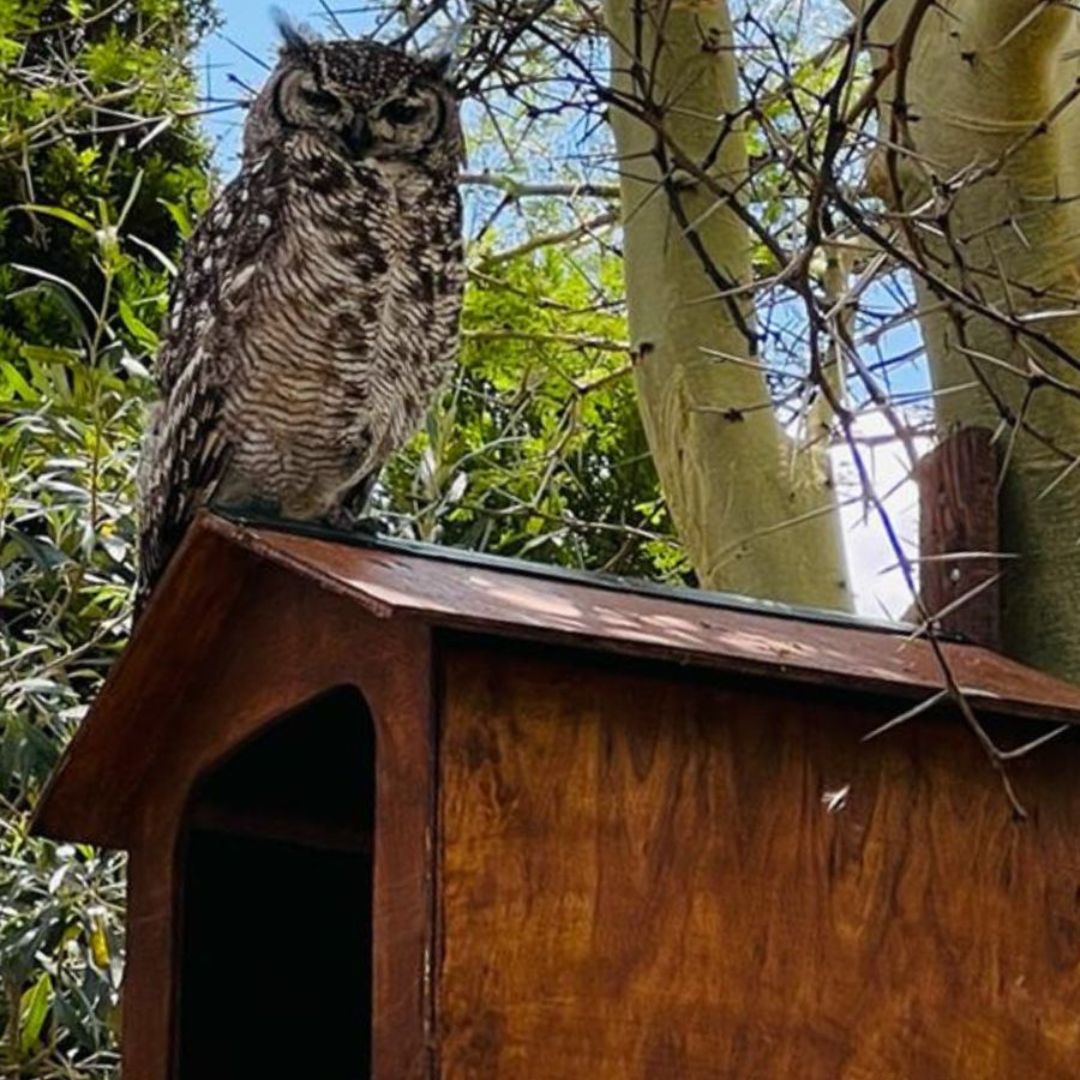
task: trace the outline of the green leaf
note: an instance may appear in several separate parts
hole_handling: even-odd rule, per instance
[[[86,296],[75,284],[56,274],[39,268],[23,264],[12,263],[11,268],[38,278],[54,286],[58,286],[77,297],[93,318],[97,319],[98,313]]]
[[[144,171],[140,169],[136,174],[124,204],[117,219],[116,228],[119,229],[123,227],[130,212],[141,189],[144,177]]]
[[[22,356],[34,363],[41,364],[59,363],[69,365],[80,360],[81,355],[77,350],[25,344],[21,347],[20,352]]]
[[[15,396],[28,403],[35,401],[38,395],[14,365],[9,361],[0,361],[0,371],[3,375],[3,380],[12,391]]]
[[[56,218],[92,235],[96,232],[95,226],[85,218],[69,210],[62,207],[33,204],[23,204],[18,207],[28,213],[45,215]]]
[[[104,923],[100,916],[96,916],[92,919],[89,940],[91,955],[95,964],[103,970],[108,970],[110,959],[110,949]]]
[[[172,218],[181,237],[186,240],[193,231],[193,226],[189,215],[185,207],[180,203],[159,198],[158,203],[163,206]]]
[[[159,342],[158,335],[141,321],[127,301],[121,298],[118,302],[118,310],[124,325],[135,338],[152,350],[157,349]]]
[[[23,994],[20,1003],[19,1039],[21,1052],[24,1056],[28,1055],[38,1043],[53,995],[52,981],[48,973],[43,972],[34,985]]]
[[[7,65],[15,63],[23,50],[23,45],[18,41],[6,36],[0,36],[0,63]]]
[[[179,270],[175,262],[156,246],[131,233],[127,233],[125,239],[150,253],[162,266],[171,277],[178,276]]]
[[[136,377],[149,380],[153,378],[152,372],[143,364],[138,360],[133,357],[125,355],[120,359],[120,365],[123,370]]]

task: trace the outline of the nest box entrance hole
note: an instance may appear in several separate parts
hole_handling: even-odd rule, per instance
[[[327,1080],[359,1080],[371,1074],[372,896],[375,807],[375,737],[370,711],[357,689],[336,688],[288,713],[246,742],[199,782],[189,801],[181,850],[180,947],[177,994],[177,1080],[232,1080],[243,1075],[271,1080],[309,1076]]]

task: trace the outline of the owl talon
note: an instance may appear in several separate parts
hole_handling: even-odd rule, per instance
[[[355,535],[375,537],[386,534],[387,530],[382,520],[372,515],[356,515],[342,509],[324,518],[326,525],[336,531]]]
[[[256,525],[261,523],[272,524],[289,520],[282,515],[277,504],[268,500],[252,499],[252,500],[213,502],[210,509],[227,518]]]
[[[378,537],[386,535],[388,531],[383,520],[368,514],[355,520],[352,525],[350,531],[354,534],[371,537]]]

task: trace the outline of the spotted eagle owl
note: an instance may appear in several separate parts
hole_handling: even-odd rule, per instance
[[[252,104],[244,130],[242,168],[194,230],[173,293],[157,369],[160,397],[151,418],[140,468],[140,599],[146,599],[198,507],[212,503],[253,507],[284,518],[342,523],[364,502],[384,462],[411,437],[456,357],[464,272],[457,172],[464,152],[457,103],[442,66],[369,41],[310,41],[288,32],[277,66]]]

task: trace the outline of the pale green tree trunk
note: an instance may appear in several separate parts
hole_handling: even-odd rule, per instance
[[[1080,453],[1080,400],[1047,384],[1028,396],[1030,359],[1070,387],[1080,386],[1078,374],[1047,345],[1027,343],[995,319],[946,302],[949,288],[976,294],[987,309],[1024,319],[1073,356],[1080,356],[1080,313],[1074,309],[1080,281],[1080,103],[1075,103],[1080,16],[1068,6],[1028,0],[946,0],[942,9],[914,0],[891,0],[866,33],[870,41],[901,44],[892,53],[899,67],[881,91],[880,129],[915,154],[881,152],[874,164],[875,188],[908,211],[936,197],[953,242],[922,228],[914,233],[915,252],[921,245],[938,282],[916,284],[937,398],[936,413],[941,434],[968,424],[998,428],[1003,405],[1069,454]],[[1021,427],[1000,440],[1009,465],[1001,500],[1003,550],[1020,554],[1006,569],[1003,620],[1006,651],[1035,666],[1080,679],[1080,469],[1045,494],[1068,461]],[[954,202],[930,181],[957,181]],[[987,386],[957,393],[949,390],[982,380]],[[875,65],[886,61],[886,49],[874,49]],[[912,251],[911,231],[899,244]]]
[[[743,132],[733,129],[709,162],[725,113],[737,108],[737,78],[727,6],[720,0],[687,4],[641,0],[639,26],[635,29],[634,0],[607,0],[606,11],[612,44],[614,90],[631,99],[651,98],[660,108],[652,125],[613,105],[610,114],[620,158],[628,309],[641,411],[650,446],[677,529],[703,585],[764,598],[842,608],[851,606],[834,495],[823,449],[798,449],[776,420],[762,372],[753,365],[752,306],[705,299],[718,293],[718,277],[744,286],[750,279],[750,238],[745,224],[703,184],[675,175],[683,215],[674,212],[669,194],[656,188],[664,172],[652,153],[660,124],[676,147],[726,189],[735,189],[748,170]],[[731,354],[751,363],[719,362],[703,350]],[[662,24],[664,45],[657,51],[655,27]],[[708,259],[693,248],[687,222]],[[643,60],[635,81],[633,53]]]

